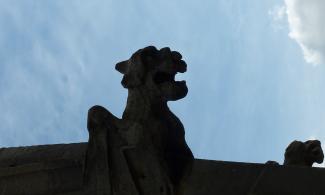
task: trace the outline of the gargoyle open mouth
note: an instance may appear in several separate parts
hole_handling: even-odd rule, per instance
[[[186,63],[184,61],[180,60],[179,59],[178,63],[174,63],[177,64],[172,66],[174,67],[170,69],[177,69],[172,71],[171,70],[167,71],[157,71],[154,76],[154,82],[157,84],[161,84],[166,82],[179,83],[185,83],[185,81],[175,81],[175,75],[178,73],[185,73],[187,69]]]
[[[154,80],[156,84],[161,84],[165,82],[175,82],[175,75],[177,74],[171,74],[163,72],[157,72],[154,77]]]
[[[161,84],[167,82],[177,83],[181,82],[185,82],[184,80],[182,81],[175,81],[175,77],[177,73],[172,74],[172,73],[161,72],[157,72],[154,76],[154,82],[157,84]]]
[[[155,73],[153,79],[154,81],[158,86],[162,92],[163,96],[168,100],[177,100],[182,98],[185,97],[188,91],[186,84],[186,83],[184,80],[180,81],[175,81],[175,77],[177,73],[178,72],[172,73],[170,73],[159,71]]]

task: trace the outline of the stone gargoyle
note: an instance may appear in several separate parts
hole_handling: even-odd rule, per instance
[[[153,45],[139,50],[132,55],[130,59],[116,64],[116,70],[123,74],[122,84],[128,91],[127,104],[121,120],[102,107],[97,105],[89,109],[88,120],[89,139],[85,170],[87,183],[95,183],[97,188],[108,194],[129,195],[171,195],[179,192],[182,180],[190,168],[193,159],[193,155],[186,142],[184,128],[180,120],[168,108],[167,102],[176,100],[186,97],[188,90],[185,81],[175,81],[175,74],[186,72],[187,66],[183,59],[181,54],[168,48],[156,49]],[[98,175],[105,175],[109,176],[104,178],[98,178]]]
[[[305,142],[297,141],[296,140],[289,144],[290,145],[286,148],[285,155],[284,154],[285,158],[283,165],[290,166],[294,166],[311,167],[315,162],[319,164],[323,162],[324,158],[324,155],[321,146],[321,142],[318,140],[309,140]]]

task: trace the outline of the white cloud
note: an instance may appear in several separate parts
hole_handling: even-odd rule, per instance
[[[274,30],[276,31],[284,29],[286,25],[285,21],[286,15],[286,8],[283,4],[282,6],[277,5],[270,9],[268,13],[271,18],[273,21],[272,25]]]
[[[279,21],[283,19],[285,17],[286,13],[286,7],[284,6],[276,6],[272,9],[268,11],[270,12],[268,12],[270,16],[271,16],[274,21]]]
[[[309,63],[316,65],[325,63],[325,25],[324,21],[325,15],[325,0],[285,0],[286,9],[287,13],[289,26],[290,30],[289,36],[296,41],[300,46],[303,52],[305,60]]]

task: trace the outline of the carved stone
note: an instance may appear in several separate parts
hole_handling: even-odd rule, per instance
[[[313,163],[322,163],[324,159],[324,155],[321,146],[321,142],[318,140],[310,140],[305,142],[297,141],[295,140],[288,146],[285,152],[285,159],[283,165],[290,166],[299,166],[312,167]]]
[[[193,158],[192,154],[186,143],[184,136],[184,127],[180,121],[169,109],[167,105],[167,101],[180,99],[186,96],[187,92],[187,87],[185,81],[174,81],[176,73],[186,71],[186,64],[182,59],[181,54],[166,48],[159,50],[152,46],[138,50],[129,60],[121,62],[116,65],[116,69],[123,74],[122,85],[128,89],[128,95],[127,104],[121,120],[117,118],[104,108],[100,106],[95,106],[91,108],[88,114],[88,127],[90,136],[86,162],[86,169],[87,179],[91,183],[96,182],[106,192],[113,194],[155,195],[164,194],[169,195],[174,194],[180,190],[181,180],[189,169]],[[96,172],[102,172],[107,173],[108,177],[96,179]],[[98,163],[95,166],[93,162]],[[106,158],[103,154],[107,154]],[[101,167],[100,171],[97,167]]]

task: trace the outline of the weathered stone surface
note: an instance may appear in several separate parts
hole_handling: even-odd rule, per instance
[[[82,172],[85,157],[87,144],[85,143],[81,143],[77,144],[67,144],[47,145],[10,148],[0,148],[0,194],[16,195],[27,194],[61,194],[78,192],[82,189],[83,183],[83,170]]]
[[[179,53],[166,48],[159,50],[151,46],[140,50],[133,54],[129,60],[121,62],[116,65],[116,69],[123,74],[122,85],[128,89],[128,97],[127,104],[121,120],[117,118],[104,108],[99,106],[95,106],[91,108],[88,114],[88,127],[90,135],[86,167],[87,177],[90,183],[96,183],[107,192],[126,195],[131,194],[147,195],[158,194],[176,194],[182,178],[193,160],[193,156],[185,141],[184,134],[184,127],[180,121],[169,109],[166,102],[172,100],[177,100],[186,96],[187,92],[187,87],[185,81],[174,81],[176,73],[186,71],[186,64]],[[104,173],[108,176],[99,180],[92,173],[97,172],[98,167],[101,167],[100,172]],[[111,185],[98,184],[105,180]],[[101,155],[107,153],[107,157]],[[91,162],[97,162],[96,166]]]
[[[323,195],[325,191],[325,185],[322,184],[325,180],[325,169],[320,168],[298,167],[293,166],[291,167],[279,165],[277,166],[264,164],[250,163],[216,161],[200,160],[198,159],[194,161],[191,174],[185,182],[184,189],[184,195],[210,195],[214,194],[221,195]]]
[[[297,141],[293,141],[287,148],[285,152],[285,159],[283,164],[287,166],[303,166],[312,167],[313,163],[322,163],[324,159],[324,155],[321,146],[321,142],[318,140],[310,140],[305,142]]]
[[[50,162],[56,160],[65,160],[78,161],[82,162],[86,154],[87,143],[79,143],[77,144],[62,144],[46,145],[42,145],[22,147],[0,148],[0,167],[13,167],[27,164],[45,162]]]

